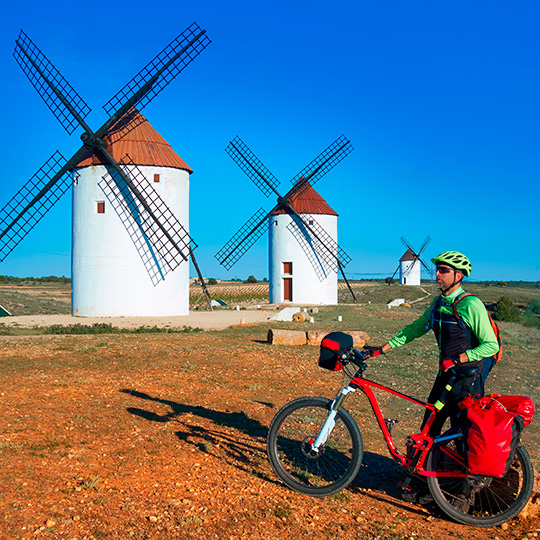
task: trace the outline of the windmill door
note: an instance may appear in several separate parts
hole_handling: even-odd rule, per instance
[[[283,278],[284,301],[291,301],[292,303],[292,278],[288,277],[289,278]]]

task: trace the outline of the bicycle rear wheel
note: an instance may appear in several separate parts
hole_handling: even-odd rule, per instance
[[[323,448],[315,455],[310,454],[311,446],[328,416],[330,410],[331,400],[319,397],[304,397],[293,401],[281,409],[272,421],[269,431],[267,443],[268,456],[275,472],[288,487],[303,494],[314,496],[325,496],[338,492],[348,485],[356,476],[361,465],[363,454],[362,438],[359,429],[350,414],[343,408],[339,408],[334,427]]]
[[[531,496],[534,480],[534,472],[527,451],[522,447],[518,447],[512,465],[507,473],[501,478],[476,476],[471,475],[465,478],[428,477],[428,485],[435,501],[442,511],[455,520],[461,523],[478,527],[488,527],[497,526],[515,517],[524,507]],[[428,468],[432,471],[449,471],[464,472],[464,468],[455,460],[435,446],[428,457]],[[452,440],[447,446],[451,448],[455,444]]]

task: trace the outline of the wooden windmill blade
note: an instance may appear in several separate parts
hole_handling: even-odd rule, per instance
[[[206,30],[203,30],[194,22],[157,55],[129,82],[102,107],[110,115],[119,118],[128,112],[132,107],[140,111],[162,90],[188,66],[211,42],[206,34]]]
[[[300,189],[304,182],[309,182],[312,186],[326,174],[330,170],[354,150],[349,140],[343,134],[337,139],[309,164],[296,175],[292,179],[293,188],[288,195],[295,191]]]
[[[263,193],[267,197],[272,193],[277,193],[277,189],[279,182],[275,177],[262,163],[245,144],[240,137],[236,136],[225,149],[225,150],[243,171]]]
[[[13,56],[34,87],[64,128],[70,135],[80,124],[80,119],[84,119],[91,110],[80,96],[28,36],[21,30],[17,40]]]
[[[36,173],[32,176],[4,207],[0,212],[0,261],[4,260],[9,254],[26,236],[71,186],[72,180],[64,157],[57,150]]]
[[[139,200],[134,197],[132,191],[118,174],[107,173],[98,184],[115,210],[129,234],[154,285],[163,279],[168,272],[177,268],[180,263],[187,260],[189,255],[197,246],[186,230],[170,210],[135,163],[126,155],[119,163],[125,175],[129,177],[132,183],[141,194],[153,213],[154,219]],[[157,223],[164,224],[169,236],[165,235]]]
[[[338,273],[340,263],[344,267],[351,261],[350,257],[324,229],[316,220],[313,215],[302,215],[294,214],[292,220],[287,227],[295,239],[297,240],[316,273],[319,281],[323,281],[331,272]]]
[[[425,240],[418,253],[418,259],[420,262],[428,272],[431,277],[433,277],[431,268],[428,267],[424,262],[420,256],[421,254],[430,242],[431,240],[430,236],[428,235]]]
[[[107,149],[107,142],[101,138],[132,113],[135,105],[144,106],[188,65],[210,42],[204,32],[194,23],[159,54],[105,106],[114,114],[94,133],[84,120],[90,109],[66,80],[27,36],[22,32],[17,41],[14,56],[36,89],[68,133],[72,133],[78,123],[85,130],[82,135],[83,147],[67,162],[61,157],[62,165],[55,163],[61,159],[52,157],[38,172],[38,181],[32,183],[32,188],[27,193],[24,187],[3,210],[3,229],[0,233],[0,250],[4,250],[6,256],[22,239],[48,210],[69,187],[66,175],[92,151],[100,153],[130,191],[132,196],[167,241],[155,243],[154,249],[161,250],[160,256],[170,260],[170,247],[174,248],[183,260],[187,260],[186,247],[192,256],[192,239],[179,244],[176,239],[178,227],[168,230],[172,222],[163,219],[168,210],[148,203],[153,199],[141,191]],[[134,213],[141,213],[139,208]]]
[[[219,263],[228,270],[236,263],[267,230],[267,220],[270,214],[261,207],[231,238],[218,252],[215,256]]]

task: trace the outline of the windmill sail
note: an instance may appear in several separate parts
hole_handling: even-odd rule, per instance
[[[80,118],[84,119],[91,110],[80,96],[25,33],[21,30],[20,34],[17,40],[13,55],[23,71],[39,94],[67,132],[71,135],[80,123]]]
[[[330,273],[337,273],[339,262],[344,267],[352,260],[347,254],[316,220],[312,215],[302,215],[302,218],[293,214],[291,222],[286,226],[299,244],[307,257],[321,282],[328,277]],[[309,228],[305,227],[307,223]]]
[[[188,66],[211,42],[207,36],[205,30],[201,30],[197,24],[193,23],[166,47],[151,61],[128,83],[103,106],[104,110],[110,115],[120,116],[134,107],[140,111],[162,90]]]
[[[132,188],[115,172],[106,174],[98,184],[105,194],[122,221],[140,255],[154,285],[164,278],[168,271],[173,270],[181,263],[187,261],[190,251],[197,246],[187,232],[148,181],[141,171],[126,154],[124,159],[120,162],[124,175],[129,177],[132,184],[148,204],[141,204],[140,198],[134,197]]]
[[[27,182],[23,187],[6,205],[0,212],[0,261],[4,260],[7,256],[25,237],[72,185],[72,176],[66,169],[66,159],[57,151],[47,161]]]
[[[311,187],[351,152],[354,150],[349,140],[343,135],[337,139],[308,165],[294,177],[292,178],[291,183],[298,188],[303,184],[300,180],[310,181]]]
[[[268,214],[261,207],[233,236],[221,249],[215,256],[219,263],[228,270],[234,265],[267,230],[267,222]]]
[[[238,136],[229,143],[225,150],[243,171],[263,193],[267,197],[274,192],[276,192],[279,182],[275,177],[258,159]]]

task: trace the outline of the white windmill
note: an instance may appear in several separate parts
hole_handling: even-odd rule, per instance
[[[76,315],[110,316],[115,315],[186,315],[188,311],[189,257],[202,278],[192,252],[196,245],[187,233],[189,176],[191,170],[149,124],[140,111],[211,43],[205,32],[194,22],[154,58],[103,107],[110,118],[94,132],[84,120],[91,109],[23,31],[16,41],[15,58],[42,98],[69,134],[81,126],[83,130],[81,147],[68,161],[57,151],[0,212],[0,260],[4,259],[24,238],[69,188],[74,185],[73,201],[72,312]],[[205,289],[208,306],[211,299]]]
[[[406,252],[404,254],[400,259],[399,264],[392,277],[394,277],[398,270],[400,274],[400,284],[403,285],[419,286],[421,283],[421,266],[424,266],[431,276],[431,270],[422,260],[420,256],[422,252],[427,246],[431,240],[429,236],[427,236],[422,246],[418,252],[413,249],[404,237],[401,237],[401,240],[407,248]]]
[[[278,181],[266,167],[260,162],[238,136],[231,142],[225,150],[267,197],[273,193],[277,196],[277,204],[269,213],[260,208],[215,256],[226,269],[230,269],[262,235],[266,230],[270,229],[269,248],[269,276],[270,282],[269,299],[270,303],[291,302],[306,304],[337,304],[338,270],[342,274],[354,299],[356,299],[342,269],[351,259],[337,244],[337,214],[311,186],[354,149],[345,137],[341,136],[291,180],[293,186],[283,197],[277,192]]]
[[[129,208],[135,203],[127,190],[121,191],[109,172],[110,168],[99,152],[95,152],[77,164],[73,189],[72,282],[72,314],[78,316],[160,316],[187,315],[189,311],[189,264],[180,264],[172,271],[146,236],[139,222],[144,216],[134,219]],[[189,175],[193,172],[139,112],[132,119],[134,127],[130,130],[130,121],[104,136],[111,154],[119,163],[127,153],[135,165],[126,165],[131,181],[144,185],[150,181],[152,185],[154,202],[160,199],[159,206],[183,224],[187,236],[189,217]]]
[[[337,265],[324,263],[314,249],[307,233],[303,229],[303,223],[307,223],[310,227],[315,227],[315,218],[319,227],[326,232],[328,244],[337,255],[337,219],[338,215],[309,184],[306,189],[289,198],[290,205],[301,219],[295,219],[296,215],[288,213],[281,207],[274,210],[269,217],[269,303],[293,302],[301,304],[338,304],[338,278]]]

